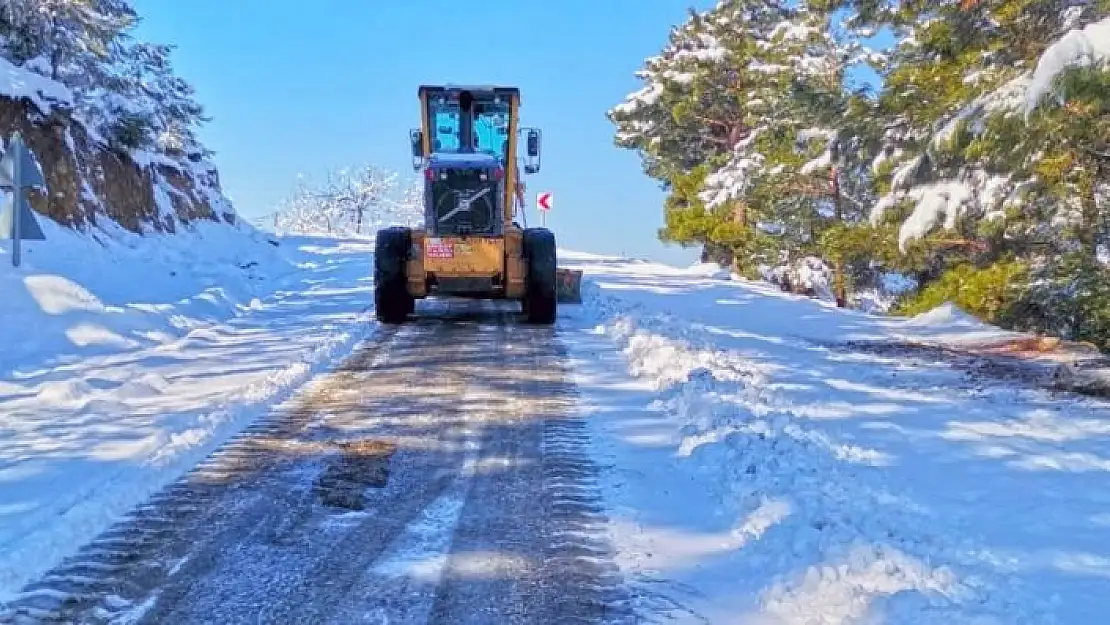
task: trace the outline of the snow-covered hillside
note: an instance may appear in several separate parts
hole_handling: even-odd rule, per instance
[[[47,242],[26,244],[24,263],[18,270],[8,264],[9,242],[0,242],[0,320],[0,485],[0,601],[104,529],[114,520],[199,461],[217,445],[349,349],[362,335],[370,296],[372,243],[363,240],[284,237],[276,247],[266,235],[247,227],[200,222],[195,232],[143,237],[120,231],[108,235],[104,246],[43,219]]]

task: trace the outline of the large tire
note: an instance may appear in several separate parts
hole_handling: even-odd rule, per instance
[[[525,283],[525,291],[522,307],[526,320],[530,323],[549,325],[554,323],[556,318],[557,287],[556,276],[556,244],[554,234],[545,228],[528,228],[523,233],[523,254],[526,262]]]
[[[375,273],[375,315],[379,322],[390,324],[403,323],[414,309],[414,299],[407,290],[406,266],[411,246],[411,230],[403,227],[391,227],[380,230],[377,234],[374,259]]]

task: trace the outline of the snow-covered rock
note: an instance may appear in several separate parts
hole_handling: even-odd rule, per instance
[[[916,281],[897,272],[883,272],[878,275],[877,283],[873,286],[868,288],[857,288],[850,294],[851,300],[850,304],[853,308],[869,314],[886,314],[897,302],[901,296],[916,289],[918,285]]]
[[[765,266],[760,268],[761,277],[765,280],[782,288],[787,291],[806,294],[827,301],[835,301],[831,286],[833,279],[833,271],[822,259],[812,256],[797,259],[791,263],[771,267]]]

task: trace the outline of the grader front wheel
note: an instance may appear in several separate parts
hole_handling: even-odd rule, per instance
[[[523,251],[527,263],[525,293],[522,303],[522,307],[526,320],[530,323],[545,325],[554,324],[556,317],[557,288],[556,275],[556,245],[553,233],[545,228],[529,228],[523,232]]]
[[[398,227],[391,227],[379,231],[376,238],[374,259],[375,271],[375,315],[379,322],[389,324],[402,324],[414,309],[414,298],[408,293],[405,273],[406,263],[411,243],[411,232],[408,228]]]

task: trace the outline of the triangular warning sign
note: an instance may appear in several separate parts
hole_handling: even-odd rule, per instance
[[[14,238],[13,231],[15,213],[13,209],[13,198],[18,197],[18,210],[20,210],[19,239],[39,241],[45,240],[45,236],[38,222],[36,215],[25,196],[21,193],[4,193],[0,205],[0,240],[9,240]]]
[[[32,152],[26,147],[17,133],[10,142],[6,151],[0,161],[0,187],[9,188],[14,188],[14,158],[20,158],[21,169],[20,174],[22,179],[21,184],[24,188],[47,188],[42,170]]]

